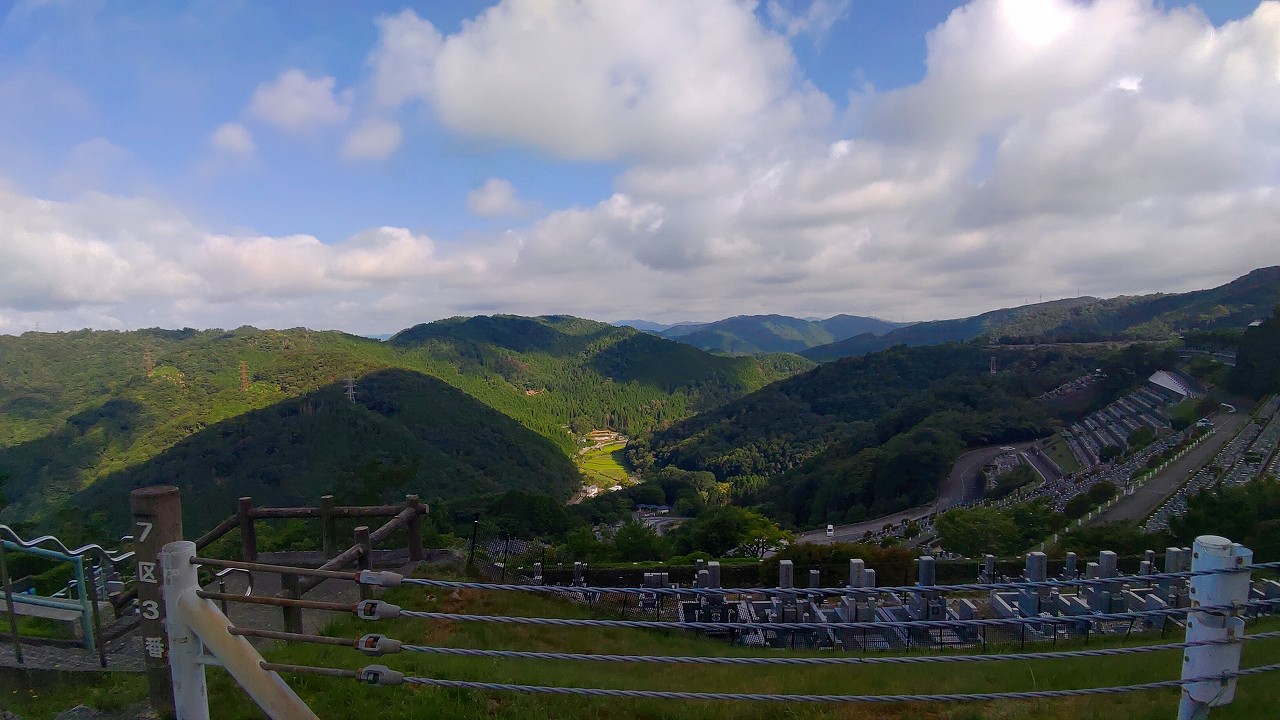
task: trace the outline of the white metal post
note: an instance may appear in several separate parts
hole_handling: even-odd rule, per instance
[[[233,635],[227,630],[232,624],[213,602],[197,597],[198,584],[195,566],[190,562],[196,553],[195,544],[187,540],[166,544],[162,554],[164,565],[177,578],[171,587],[168,573],[165,580],[165,598],[171,643],[170,658],[179,720],[205,720],[209,718],[201,658],[203,648],[207,648],[213,656],[272,720],[319,720],[315,714],[277,673],[262,669],[263,658],[244,637]],[[198,681],[189,662],[201,668]],[[190,714],[183,714],[188,702],[192,704]],[[191,642],[180,641],[180,637],[191,637]]]
[[[1185,649],[1181,677],[1185,679],[1196,677],[1210,677],[1238,671],[1243,643],[1244,620],[1231,612],[1201,612],[1194,609],[1203,606],[1221,606],[1247,602],[1251,578],[1249,572],[1196,575],[1190,579],[1190,595],[1192,610],[1187,619],[1186,642],[1235,640],[1228,644],[1202,645]],[[1223,537],[1206,535],[1196,538],[1193,547],[1191,570],[1198,571],[1246,568],[1252,564],[1252,551]],[[1199,720],[1208,717],[1209,708],[1229,704],[1234,698],[1236,678],[1223,681],[1204,681],[1183,686],[1178,720]]]
[[[177,720],[209,720],[208,700],[204,669],[201,659],[203,646],[182,615],[180,602],[183,597],[199,589],[197,567],[190,562],[195,553],[195,544],[187,541],[176,541],[163,546],[159,558],[163,573],[163,597],[165,605],[165,629],[169,639],[168,659],[170,668],[176,716]]]

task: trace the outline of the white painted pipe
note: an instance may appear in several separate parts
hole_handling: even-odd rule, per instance
[[[166,572],[166,603],[171,624],[183,623],[196,638],[203,644],[268,716],[274,720],[319,720],[317,716],[277,673],[261,669],[263,658],[244,637],[231,635],[227,630],[232,624],[213,602],[197,597],[196,567],[189,562],[196,554],[195,544],[187,540],[167,544],[163,550],[166,568],[172,566],[185,580],[170,600],[169,583],[170,574]],[[184,679],[185,694],[179,695],[179,666],[173,661],[187,658],[185,654],[175,657],[171,650],[171,664],[174,674],[175,701],[179,720],[208,720],[207,693],[204,688],[202,665],[198,687]],[[190,715],[183,714],[182,707],[202,702],[203,714],[194,709]]]

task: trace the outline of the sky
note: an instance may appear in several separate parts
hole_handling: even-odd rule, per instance
[[[1219,285],[1258,267],[1280,264],[1280,2],[1084,0],[811,0],[506,0],[498,2],[21,0],[0,5],[0,333],[154,327],[298,327],[378,334],[454,315],[565,313],[602,320],[690,321],[766,312],[816,318],[845,313],[905,321],[958,317],[1043,299],[1182,291]]]

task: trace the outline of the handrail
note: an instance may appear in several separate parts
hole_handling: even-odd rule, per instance
[[[114,551],[108,550],[97,544],[88,544],[75,549],[69,549],[58,537],[51,535],[45,535],[29,540],[25,540],[14,530],[8,525],[0,524],[0,534],[7,534],[11,542],[16,544],[23,548],[48,549],[39,547],[52,543],[57,550],[67,555],[76,556],[95,555],[112,565],[130,561],[134,556],[134,551]]]

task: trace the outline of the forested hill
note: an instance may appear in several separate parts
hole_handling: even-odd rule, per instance
[[[1096,349],[992,349],[973,343],[911,348],[901,346],[863,357],[829,363],[656,433],[649,448],[636,448],[637,460],[681,472],[710,472],[731,501],[760,505],[775,518],[804,526],[859,520],[924,502],[934,497],[938,484],[965,446],[1025,440],[1051,433],[1055,423],[1044,403],[1033,399],[1052,387],[1101,365],[1121,380],[1159,364],[1138,347],[1124,360],[1132,369],[1103,362]],[[989,362],[994,351],[999,372],[991,376]]]
[[[119,526],[126,516],[130,489],[160,483],[178,484],[185,497],[200,500],[184,504],[188,526],[204,530],[227,515],[238,497],[252,494],[260,504],[285,505],[313,504],[321,494],[332,493],[349,503],[372,504],[414,493],[426,498],[450,498],[517,489],[541,491],[563,502],[579,486],[576,465],[555,444],[438,379],[412,371],[392,369],[362,375],[355,401],[348,400],[342,382],[225,420],[193,434],[140,465],[110,473],[72,497],[72,504],[88,511],[106,511],[108,526]],[[30,468],[48,489],[66,475],[40,468]],[[102,420],[110,433],[112,420]]]
[[[877,336],[866,334],[799,352],[804,356],[819,362],[864,354],[899,344],[920,346],[985,337],[1002,342],[1082,341],[1116,339],[1165,340],[1190,331],[1240,328],[1268,316],[1280,299],[1280,266],[1259,269],[1217,288],[1183,293],[1124,296],[1109,299],[1075,298],[999,310],[968,318],[920,323]]]
[[[875,318],[847,315],[839,315],[823,320],[805,320],[781,315],[757,315],[753,316],[738,316],[702,325],[680,325],[658,333],[662,336],[712,352],[725,354],[792,353],[864,333],[882,334],[903,325]]]
[[[354,377],[357,399],[363,401],[370,374],[396,368],[439,379],[479,402],[464,406],[476,411],[486,406],[540,435],[501,432],[504,444],[550,443],[567,459],[576,445],[568,428],[612,427],[631,433],[680,419],[812,366],[800,357],[723,358],[627,329],[571,318],[498,317],[446,322],[404,331],[390,344],[335,332],[257,330],[248,327],[235,330],[38,333],[0,337],[0,507],[0,521],[30,518],[34,507],[52,508],[78,490],[125,471],[133,471],[208,428],[254,411],[279,407]],[[373,433],[363,449],[394,467],[406,462],[392,434]],[[473,448],[455,447],[449,453],[477,472],[485,472],[482,456],[492,443],[480,433]],[[525,476],[525,488],[561,495],[564,486],[553,469]],[[551,469],[531,450],[506,457],[512,467]],[[266,476],[222,464],[211,475],[248,478]],[[442,492],[482,492],[491,486],[481,483],[439,486]],[[427,405],[424,410],[447,418],[448,409]],[[282,415],[269,413],[254,420],[255,427]]]

